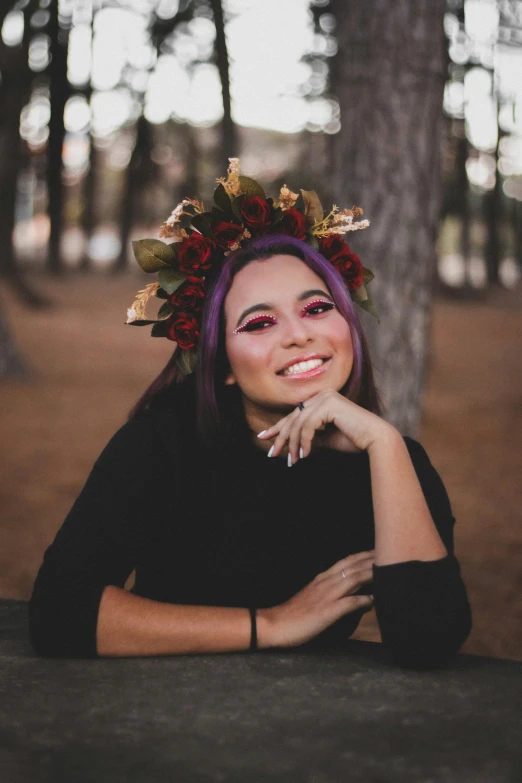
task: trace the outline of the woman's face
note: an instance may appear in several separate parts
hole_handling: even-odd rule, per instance
[[[287,413],[289,409],[326,388],[341,390],[348,380],[353,366],[353,349],[349,325],[337,309],[324,281],[301,260],[291,255],[277,255],[268,259],[252,262],[237,273],[225,301],[226,349],[231,371],[226,380],[227,385],[237,383],[242,392],[247,419],[255,416],[270,420],[270,414],[277,420],[281,411]]]

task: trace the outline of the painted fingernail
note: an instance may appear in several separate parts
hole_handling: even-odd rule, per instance
[[[292,457],[290,453],[288,453],[287,462],[288,467],[291,467],[292,465]]]
[[[262,431],[257,434],[257,436],[258,438],[263,436],[267,431],[266,429]]]
[[[275,447],[275,445],[272,445],[267,454],[268,457],[272,457]]]
[[[299,452],[299,458],[302,459],[304,458],[304,451],[302,447],[300,447]]]

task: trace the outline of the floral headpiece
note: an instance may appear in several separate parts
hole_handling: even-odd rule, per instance
[[[127,323],[136,326],[152,325],[151,336],[164,337],[177,343],[177,365],[184,374],[192,373],[196,363],[196,349],[200,333],[201,313],[209,279],[214,277],[228,255],[261,235],[272,234],[288,235],[303,240],[315,248],[338,269],[353,300],[377,318],[375,307],[367,286],[374,276],[371,271],[363,267],[359,258],[342,238],[345,233],[369,227],[369,220],[359,220],[363,211],[358,207],[341,211],[334,205],[329,213],[325,214],[315,191],[301,190],[299,196],[283,184],[277,200],[266,197],[263,188],[255,180],[239,174],[239,158],[230,158],[227,176],[219,179],[214,194],[214,204],[209,212],[198,199],[183,199],[160,229],[159,236],[174,240],[169,243],[154,239],[144,239],[132,242],[137,263],[146,273],[158,273],[158,279],[141,290],[127,314]],[[148,320],[145,315],[146,303],[152,295],[164,300],[156,320]]]

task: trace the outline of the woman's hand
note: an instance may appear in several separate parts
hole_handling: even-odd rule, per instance
[[[318,574],[312,581],[286,602],[273,608],[257,610],[259,617],[263,617],[266,638],[261,637],[261,624],[258,631],[260,646],[291,647],[303,644],[316,636],[343,616],[362,609],[368,611],[373,607],[373,597],[366,595],[353,595],[362,585],[371,581],[373,577],[374,550],[351,555],[341,560],[326,571]]]
[[[303,409],[297,408],[274,425],[257,436],[265,441],[274,438],[273,448],[269,456],[278,456],[287,443],[292,464],[309,455],[312,449],[312,444],[346,452],[367,451],[376,440],[397,432],[392,426],[375,414],[361,407],[332,389],[326,389],[306,400]]]

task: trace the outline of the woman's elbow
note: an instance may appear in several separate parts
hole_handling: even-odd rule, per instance
[[[462,616],[458,625],[443,629],[439,628],[432,631],[424,630],[421,634],[410,635],[406,638],[396,637],[383,638],[383,642],[394,662],[401,667],[420,670],[437,669],[445,667],[451,663],[468,637],[472,626],[471,613],[468,608],[467,612]]]
[[[29,641],[36,655],[40,657],[63,658],[92,658],[97,657],[95,645],[79,640],[73,629],[66,621],[64,614],[56,603],[33,594],[28,604],[28,619]]]

